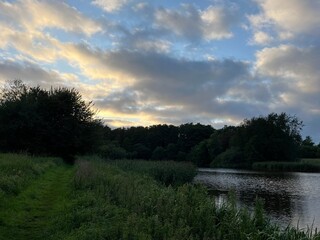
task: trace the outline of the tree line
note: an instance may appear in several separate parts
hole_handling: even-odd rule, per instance
[[[313,158],[320,157],[320,144],[316,145],[309,136],[302,140],[301,131],[303,124],[296,116],[292,116],[285,113],[274,113],[245,120],[238,126],[226,126],[220,129],[215,129],[209,125],[188,123],[177,126],[164,124],[145,127],[135,127],[111,129],[95,118],[95,113],[92,109],[92,102],[86,103],[79,92],[75,89],[59,88],[53,88],[46,90],[39,87],[27,87],[20,79],[9,83],[2,89],[0,97],[0,152],[24,152],[39,155],[49,155],[62,157],[66,161],[72,163],[75,155],[96,154],[108,159],[117,159],[121,158],[186,161],[190,161],[199,166],[220,166],[250,168],[253,162],[274,161],[294,161],[300,157]]]

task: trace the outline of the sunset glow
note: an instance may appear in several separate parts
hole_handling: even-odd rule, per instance
[[[87,1],[19,0],[17,1],[0,1],[0,84],[2,85],[8,80],[20,79],[30,86],[39,85],[46,88],[53,86],[64,86],[78,89],[86,100],[93,101],[99,117],[103,119],[108,126],[115,127],[160,124],[179,124],[189,122],[209,124],[216,128],[239,124],[243,119],[275,112],[284,112],[296,116],[304,122],[303,136],[310,135],[317,144],[320,140],[320,27],[320,2],[316,0],[293,0],[289,1],[269,0],[224,0],[186,1],[101,0]]]

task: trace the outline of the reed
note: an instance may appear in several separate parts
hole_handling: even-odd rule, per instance
[[[253,163],[252,168],[254,170],[262,171],[266,171],[291,172],[320,172],[320,164],[318,163],[313,163],[310,161],[290,162],[275,162],[271,161],[269,162],[259,162]]]
[[[192,163],[186,162],[162,161],[156,161],[134,160],[116,160],[109,163],[123,170],[133,172],[139,173],[143,175],[147,175],[162,183],[164,183],[166,186],[171,185],[180,185],[185,183],[192,182],[192,181],[196,174],[196,167]]]
[[[237,208],[232,199],[221,205],[216,205],[215,199],[209,196],[205,188],[199,185],[187,184],[176,187],[167,187],[156,181],[151,177],[131,170],[125,171],[114,164],[108,164],[104,162],[91,162],[77,164],[77,172],[74,181],[74,203],[68,213],[57,220],[56,228],[50,236],[54,239],[186,239],[291,239],[320,239],[320,236],[309,231],[305,232],[289,227],[283,230],[269,222],[265,217],[262,206],[258,203],[254,212],[250,213],[246,210]]]

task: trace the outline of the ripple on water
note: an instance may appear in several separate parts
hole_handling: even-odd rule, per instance
[[[265,203],[265,211],[272,221],[280,224],[285,227],[289,224],[296,226],[299,222],[299,227],[314,226],[320,229],[320,174],[314,173],[271,173],[251,171],[223,169],[200,169],[194,181],[203,184],[214,190],[218,190],[215,195],[219,197],[221,201],[226,198],[226,192],[232,190],[236,193],[237,201],[240,206],[245,206],[252,210],[256,197],[263,199]]]

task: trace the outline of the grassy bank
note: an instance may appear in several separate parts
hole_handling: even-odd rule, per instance
[[[0,239],[50,239],[54,240],[136,239],[235,239],[320,239],[320,235],[312,235],[311,231],[305,232],[292,228],[282,230],[265,219],[261,206],[258,205],[253,213],[237,208],[232,200],[221,205],[216,205],[215,199],[209,195],[204,187],[190,183],[182,184],[182,181],[190,181],[189,178],[175,177],[178,181],[170,181],[176,186],[166,186],[163,181],[155,172],[161,172],[163,176],[166,169],[170,169],[170,162],[162,164],[158,162],[138,162],[134,163],[126,161],[111,163],[90,159],[78,161],[74,167],[56,164],[54,159],[33,159],[26,159],[27,166],[35,164],[39,167],[39,175],[34,175],[33,171],[27,172],[25,178],[28,183],[15,194],[5,193],[6,207],[1,208],[0,221]],[[184,171],[189,172],[193,167],[187,168],[185,164],[173,165],[171,171],[177,171],[174,175],[185,175]],[[1,175],[6,168],[1,168]],[[4,164],[7,160],[0,159]]]
[[[320,159],[301,159],[300,161],[296,162],[271,162],[273,161],[267,162],[258,162],[253,164],[252,167],[253,170],[264,171],[273,171],[286,172],[284,171],[291,172],[320,172]]]
[[[50,235],[52,239],[188,239],[320,239],[320,237],[291,228],[283,230],[269,223],[264,217],[261,206],[257,207],[254,213],[250,214],[245,210],[236,208],[232,200],[218,207],[214,199],[208,195],[204,187],[187,184],[174,188],[160,184],[151,177],[132,171],[125,171],[116,166],[100,162],[83,161],[78,163],[74,179],[74,190],[72,206],[67,213],[58,218]]]

